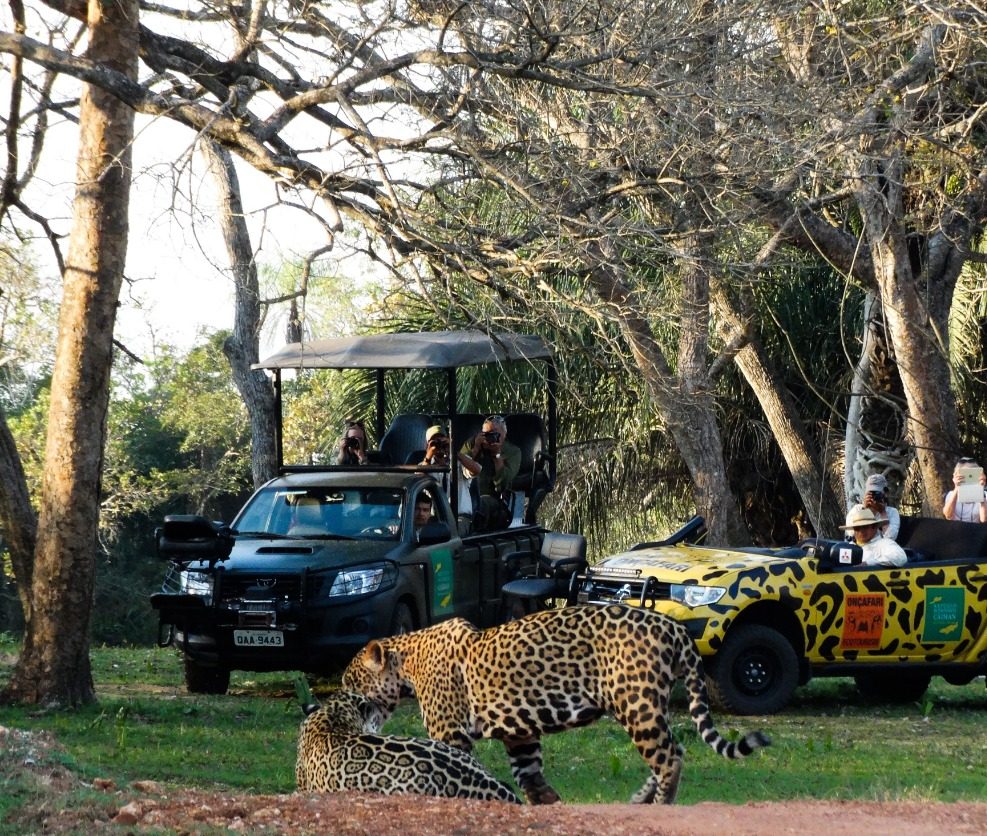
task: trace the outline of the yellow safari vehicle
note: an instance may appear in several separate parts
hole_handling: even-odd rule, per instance
[[[706,531],[698,516],[665,541],[643,544],[605,559],[575,576],[570,589],[573,602],[606,604],[617,602],[658,610],[686,624],[705,660],[711,693],[722,708],[737,714],[767,714],[783,709],[796,688],[814,676],[853,676],[863,695],[878,699],[908,701],[922,696],[934,674],[960,686],[987,672],[987,525],[903,516],[898,540],[910,558],[905,567],[887,568],[860,565],[861,548],[841,540],[809,540],[791,548],[715,548],[698,545]]]

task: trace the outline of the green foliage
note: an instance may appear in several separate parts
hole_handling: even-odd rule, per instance
[[[722,801],[735,803],[800,798],[881,800],[922,799],[949,801],[982,799],[983,726],[987,695],[982,678],[958,688],[935,678],[927,700],[936,704],[934,713],[918,705],[876,706],[860,702],[850,679],[817,680],[798,691],[792,705],[782,714],[766,717],[714,716],[722,733],[732,739],[749,730],[763,729],[774,744],[742,762],[728,762],[703,744],[689,719],[685,695],[677,690],[672,701],[672,730],[687,750],[680,802]],[[97,648],[92,655],[99,703],[76,711],[39,711],[35,708],[0,707],[0,726],[50,732],[66,750],[61,760],[84,778],[109,777],[122,786],[138,777],[203,788],[268,793],[291,792],[297,733],[302,717],[291,675],[235,673],[230,695],[219,697],[191,696],[181,689],[181,665],[173,650]],[[546,775],[567,801],[574,803],[614,803],[626,801],[645,779],[647,769],[625,732],[612,719],[544,738]],[[476,756],[503,781],[512,782],[502,744],[484,739],[476,747]],[[385,726],[385,733],[424,735],[415,703],[404,703]],[[25,798],[9,786],[11,765],[0,758],[0,806],[37,803],[40,796]],[[17,647],[0,639],[0,687],[9,673]]]

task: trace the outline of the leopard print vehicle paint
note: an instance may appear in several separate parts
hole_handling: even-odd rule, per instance
[[[667,720],[670,689],[679,677],[686,681],[692,719],[704,741],[725,758],[741,758],[770,742],[757,731],[732,744],[719,735],[710,716],[702,662],[684,626],[659,614],[620,606],[587,607],[547,610],[482,632],[460,618],[419,631],[370,643],[349,665],[343,677],[343,687],[365,694],[389,713],[397,706],[403,688],[411,686],[417,695],[428,734],[468,751],[476,737],[500,738],[508,753],[514,778],[531,803],[552,803],[560,799],[542,775],[541,735],[589,724],[608,712],[626,729],[652,773],[632,800],[637,803],[671,803],[676,796],[684,752],[674,739]]]
[[[381,793],[386,795],[409,794],[520,802],[510,788],[492,776],[467,753],[436,740],[376,734],[386,717],[376,704],[359,694],[341,691],[329,695],[322,706],[315,704],[304,707],[307,715],[300,729],[295,775],[298,791],[333,792],[351,790]]]

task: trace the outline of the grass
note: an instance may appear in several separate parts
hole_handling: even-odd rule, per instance
[[[673,728],[687,752],[679,802],[773,800],[804,798],[874,800],[984,800],[987,794],[981,766],[987,758],[987,740],[983,733],[987,704],[983,677],[964,687],[949,686],[938,677],[922,702],[896,706],[861,705],[850,679],[817,680],[799,691],[795,702],[782,714],[766,717],[715,716],[720,730],[731,738],[758,727],[772,737],[773,746],[741,762],[728,762],[703,744],[689,721],[684,699],[673,700]],[[180,661],[173,650],[154,648],[119,649],[101,648],[92,653],[99,703],[74,711],[46,711],[31,707],[0,707],[0,726],[49,732],[65,752],[49,757],[87,780],[106,778],[122,786],[137,780],[153,780],[197,787],[263,793],[292,792],[296,736],[301,714],[294,692],[292,675],[234,673],[230,694],[223,697],[192,696],[184,691]],[[545,738],[545,774],[566,800],[575,803],[624,803],[646,778],[646,768],[624,731],[609,719],[592,726]],[[16,785],[0,751],[0,823],[6,809],[38,801],[40,795]],[[507,761],[500,743],[479,740],[475,754],[497,775],[510,783]],[[402,706],[384,729],[390,733],[424,735],[415,703]],[[0,687],[9,675],[17,646],[0,640]]]

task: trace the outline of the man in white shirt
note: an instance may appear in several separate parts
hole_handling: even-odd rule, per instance
[[[846,524],[840,527],[853,533],[854,541],[863,549],[862,564],[872,566],[897,567],[905,565],[907,557],[903,549],[892,540],[882,537],[880,530],[883,521],[878,519],[870,509],[859,505],[851,509],[846,518]]]

